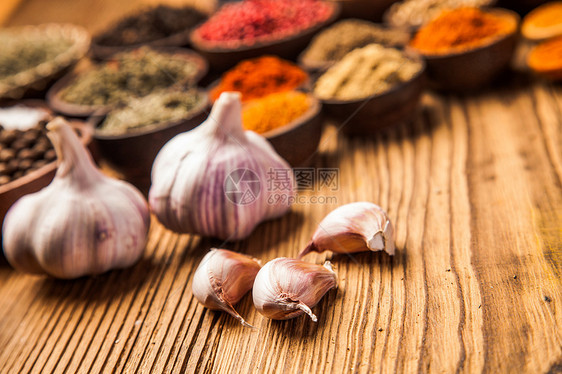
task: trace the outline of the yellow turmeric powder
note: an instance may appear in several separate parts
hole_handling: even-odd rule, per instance
[[[495,38],[509,33],[513,30],[514,26],[512,22],[494,14],[485,12],[477,8],[460,8],[452,10],[446,11],[418,31],[414,38],[411,42],[411,46],[426,54],[436,54],[467,50],[482,45]]]
[[[560,35],[562,35],[562,1],[557,1],[555,2],[550,2],[536,8],[532,11],[524,18],[521,29],[522,34],[527,38],[533,40],[541,40]]]
[[[288,124],[305,114],[311,106],[310,98],[302,92],[290,91],[287,92],[273,93],[262,98],[253,100],[244,105],[242,114],[243,126],[246,130],[251,130],[260,133],[264,133]]]

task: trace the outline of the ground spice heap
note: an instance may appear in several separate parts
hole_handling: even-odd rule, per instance
[[[538,73],[544,74],[552,79],[558,80],[562,80],[562,37],[557,37],[541,43],[534,48],[530,53],[528,57],[528,64],[531,69]]]
[[[363,47],[369,44],[376,43],[391,47],[401,47],[407,44],[409,40],[409,35],[407,32],[385,28],[379,25],[366,21],[354,19],[340,21],[314,37],[307,49],[303,52],[302,59],[311,62],[333,62],[341,60],[345,55],[354,49]]]
[[[415,29],[427,23],[444,11],[461,7],[480,7],[489,6],[493,0],[404,0],[393,4],[385,16],[390,25],[399,28]]]
[[[555,36],[562,35],[562,2],[558,1],[559,2],[550,2],[536,8],[525,17],[521,29],[522,34],[527,38],[534,40],[541,40]]]
[[[116,55],[110,60],[94,69],[79,76],[67,87],[61,93],[61,98],[66,102],[84,105],[105,105],[123,103],[129,100],[131,96],[141,97],[147,95],[156,89],[172,86],[177,83],[190,83],[198,72],[196,64],[174,55],[154,51],[149,48],[144,47],[136,50]]]
[[[348,54],[339,62],[326,71],[317,81],[314,88],[315,95],[321,99],[356,100],[362,99],[372,95],[386,91],[405,81],[412,79],[422,68],[422,64],[408,57],[403,52],[393,48],[387,48],[377,44],[373,44],[354,50]]]
[[[216,100],[222,92],[229,91],[239,91],[242,95],[242,101],[245,101],[265,96],[272,93],[292,90],[302,85],[309,78],[304,71],[294,64],[273,56],[263,56],[258,58],[243,61],[227,72],[222,77],[218,86],[209,93],[212,101]]]
[[[184,91],[156,92],[141,98],[131,100],[122,108],[111,111],[98,128],[100,133],[106,135],[117,135],[137,131],[142,131],[150,129],[163,124],[181,120],[189,117],[196,111],[202,108],[202,104],[205,98],[203,94],[195,90]]]
[[[483,45],[495,39],[513,31],[513,24],[508,20],[490,13],[487,13],[477,8],[460,8],[453,10],[444,12],[438,17],[419,30],[413,39],[411,45],[423,53],[428,54],[439,54],[466,50]]]
[[[260,99],[253,100],[244,105],[243,112],[243,125],[246,130],[251,130],[260,133],[264,133],[288,124],[304,115],[309,109],[311,105],[311,100],[307,95],[301,92],[293,91],[270,94]]]
[[[128,16],[114,24],[106,31],[94,38],[95,42],[102,45],[115,46],[123,46],[149,42],[167,37],[191,28],[203,21],[207,17],[195,8],[189,6],[181,7],[175,7],[167,5],[159,5],[157,6],[148,8],[134,14]]]
[[[258,40],[276,39],[294,34],[327,20],[332,14],[332,8],[327,2],[316,0],[246,0],[224,5],[195,32],[204,40],[218,42],[234,42],[247,41],[249,45]]]

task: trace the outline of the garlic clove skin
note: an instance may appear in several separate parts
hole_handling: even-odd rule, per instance
[[[192,292],[196,299],[208,309],[225,311],[238,320],[243,326],[251,327],[233,307],[252,287],[256,276],[261,267],[259,260],[245,255],[227,250],[214,248],[204,256],[195,273],[192,284]]]
[[[375,204],[368,202],[356,202],[341,206],[332,211],[322,220],[313,236],[310,244],[297,256],[301,258],[310,252],[323,252],[329,250],[336,253],[353,253],[367,251],[386,251],[390,256],[395,255],[394,228],[385,211]]]
[[[94,165],[90,155],[66,121],[61,118],[56,118],[47,125],[49,136],[54,145],[59,165],[54,179],[48,186],[36,193],[24,196],[11,207],[5,218],[2,231],[4,252],[9,263],[15,268],[24,272],[44,274],[67,279],[102,273],[111,269],[128,267],[136,262],[142,254],[145,246],[150,222],[150,216],[147,204],[141,193],[130,184],[107,177]]]
[[[289,258],[277,258],[264,265],[255,278],[253,289],[253,299],[254,305],[261,314],[269,318],[279,320],[291,319],[306,313],[316,323],[318,319],[311,310],[330,289],[337,287],[337,277],[331,266],[331,263],[327,261],[323,266]]]
[[[286,213],[290,208],[289,198],[283,200],[270,198],[278,191],[272,191],[267,187],[276,181],[271,178],[271,170],[287,170],[286,190],[282,191],[287,197],[294,195],[294,178],[289,165],[275,151],[265,138],[253,132],[243,130],[242,125],[240,94],[236,92],[224,92],[216,101],[207,120],[194,129],[178,135],[170,140],[159,152],[153,165],[151,178],[152,184],[149,193],[149,203],[152,211],[164,226],[176,232],[215,237],[225,240],[238,240],[246,238],[258,224],[266,220],[276,218]],[[244,194],[235,192],[239,188]]]

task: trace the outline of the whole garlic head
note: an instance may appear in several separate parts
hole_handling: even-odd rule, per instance
[[[269,318],[279,320],[294,318],[305,313],[316,323],[317,317],[310,311],[330,289],[337,287],[337,277],[331,266],[330,262],[326,262],[323,266],[289,258],[277,258],[264,265],[258,273],[255,279],[252,292],[254,305],[260,313]]]
[[[54,145],[59,163],[57,172],[52,182],[39,192],[22,197],[8,211],[3,226],[3,245],[7,261],[17,269],[32,273],[45,273],[60,278],[74,278],[90,274],[99,274],[111,269],[128,267],[140,258],[145,247],[150,221],[150,216],[147,204],[141,193],[128,183],[107,177],[100,172],[94,164],[90,155],[66,121],[59,117],[47,125],[48,135]]]
[[[242,127],[240,94],[236,92],[224,92],[216,101],[207,120],[193,130],[177,135],[164,146],[156,157],[152,170],[152,185],[149,192],[150,208],[164,226],[176,232],[197,234],[215,237],[225,240],[238,240],[247,237],[260,222],[281,216],[290,209],[289,199],[271,199],[275,191],[267,187],[280,182],[272,171],[284,170],[286,179],[282,181],[284,188],[283,192],[287,197],[293,194],[294,178],[289,165],[275,151],[265,138],[251,131],[244,131]]]

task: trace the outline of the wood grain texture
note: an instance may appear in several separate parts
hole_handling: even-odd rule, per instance
[[[322,187],[319,191],[299,193],[305,200],[317,195],[333,198],[324,203],[298,203],[288,216],[260,225],[249,239],[226,246],[266,261],[281,256],[295,256],[306,245],[320,220],[337,205],[366,199],[385,207],[396,227],[397,254],[392,258],[382,253],[363,253],[351,257],[311,254],[305,259],[318,263],[329,257],[338,273],[338,289],[330,291],[314,309],[318,324],[302,317],[287,321],[268,321],[253,309],[250,295],[245,296],[236,308],[257,330],[246,329],[228,315],[206,310],[191,297],[191,282],[194,270],[208,249],[221,242],[194,236],[173,234],[153,220],[145,256],[132,268],[74,281],[61,281],[18,274],[5,264],[0,265],[0,373],[41,372],[105,372],[320,373],[415,372],[562,373],[562,86],[514,76],[512,82],[503,82],[492,90],[467,96],[426,95],[416,122],[389,130],[372,139],[351,139],[338,135],[336,123],[327,123],[314,167],[339,169],[338,190]],[[28,1],[14,15],[13,24],[74,19],[94,30],[100,21],[84,13],[91,7],[100,13],[117,14],[111,2],[99,0],[77,2],[55,1],[73,7],[72,14],[50,9],[43,18],[36,14],[43,1]]]

